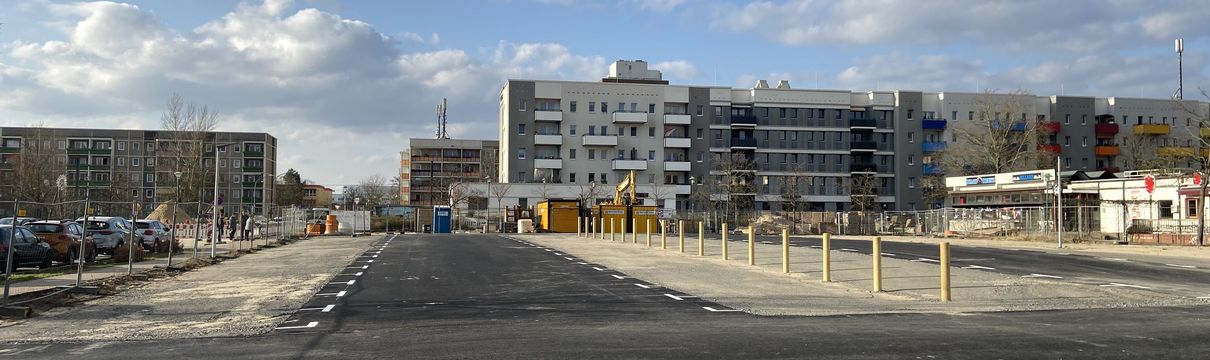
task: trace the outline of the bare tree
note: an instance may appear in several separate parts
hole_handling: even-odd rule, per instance
[[[601,196],[601,186],[594,181],[584,184],[579,185],[580,192],[576,195],[583,207],[590,207],[596,204],[596,200]]]
[[[39,203],[38,208],[43,216],[50,215],[43,212],[48,211],[43,204],[59,203],[65,196],[66,184],[66,176],[64,167],[56,162],[57,151],[54,146],[51,130],[45,128],[43,124],[39,123],[34,125],[31,130],[31,134],[22,139],[19,154],[6,159],[6,164],[12,166],[13,181],[15,197],[23,202],[31,203]],[[88,170],[89,164],[82,164],[83,170]]]
[[[1198,184],[1199,192],[1197,205],[1199,208],[1197,212],[1198,223],[1197,229],[1196,244],[1205,245],[1205,205],[1207,189],[1210,181],[1207,177],[1207,169],[1210,169],[1210,141],[1207,140],[1207,136],[1203,136],[1205,129],[1210,128],[1210,105],[1203,102],[1191,101],[1185,101],[1181,99],[1174,99],[1175,106],[1186,118],[1197,120],[1189,122],[1198,124],[1196,128],[1186,127],[1191,138],[1197,139],[1201,153],[1190,158],[1196,159],[1200,180]],[[1207,100],[1210,96],[1204,88],[1199,88],[1200,95]]]
[[[922,196],[923,203],[929,208],[938,208],[943,204],[948,196],[948,189],[945,185],[945,178],[941,175],[927,175],[921,178]]]
[[[375,174],[362,179],[356,186],[358,196],[362,197],[362,203],[371,206],[382,204],[390,195],[391,191],[387,184],[387,180],[383,175]]]
[[[549,199],[551,194],[553,190],[549,182],[544,179],[540,183],[538,189],[539,195],[541,199],[540,201]]]
[[[1040,154],[1034,146],[1038,141],[1040,116],[1035,114],[1030,101],[1031,96],[1027,91],[1020,90],[1005,94],[998,94],[992,89],[976,97],[975,119],[952,128],[956,140],[947,146],[947,150],[936,158],[947,168],[966,174],[999,173],[1021,170],[1034,166]]]
[[[722,176],[721,184],[725,194],[726,216],[734,226],[740,226],[741,214],[754,215],[755,194],[758,187],[755,176],[756,164],[752,159],[742,153],[731,153],[718,157],[713,161],[712,172]]]
[[[793,212],[801,211],[801,203],[805,194],[805,170],[802,164],[796,164],[790,174],[778,178],[778,185],[780,190],[779,197],[782,210]]]
[[[1124,169],[1132,170],[1147,169],[1162,167],[1163,161],[1156,158],[1157,146],[1154,136],[1126,134],[1122,138],[1121,146],[1123,150],[1122,155]]]
[[[210,109],[206,106],[184,101],[179,94],[172,94],[167,102],[165,111],[161,116],[161,125],[165,132],[160,135],[162,141],[157,148],[157,155],[160,159],[161,169],[170,173],[178,171],[182,173],[179,183],[179,192],[183,202],[202,201],[196,197],[201,194],[200,190],[210,187],[209,183],[213,181],[213,169],[209,166],[204,166],[202,159],[205,149],[205,142],[213,139],[208,139],[210,134],[218,125],[218,113]]]
[[[483,197],[483,193],[481,191],[471,188],[468,183],[460,182],[455,182],[450,184],[448,188],[449,198],[450,205],[454,212],[461,222],[460,209],[461,205],[467,204],[469,209],[469,203],[470,199],[478,197]]]
[[[864,212],[873,210],[877,194],[877,188],[875,176],[871,174],[855,174],[850,179],[850,184],[851,204],[854,211]]]
[[[497,201],[498,211],[498,215],[504,219],[503,204],[503,200],[510,193],[511,187],[511,183],[501,182],[494,182],[489,184],[489,190],[491,194]]]

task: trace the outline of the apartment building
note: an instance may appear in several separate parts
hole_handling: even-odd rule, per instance
[[[409,149],[400,152],[400,193],[401,205],[422,206],[449,205],[449,185],[456,183],[484,183],[488,181],[496,181],[497,155],[500,142],[489,140],[435,139],[413,138],[409,140]]]
[[[323,185],[311,184],[307,184],[303,186],[303,202],[307,208],[330,208],[333,204],[333,194],[334,190]]]
[[[273,186],[265,186],[266,180],[271,185],[276,172],[276,138],[266,133],[213,132],[205,134],[204,140],[184,140],[188,136],[166,131],[138,130],[0,127],[0,203],[11,203],[14,184],[14,163],[25,153],[35,150],[53,160],[52,171],[60,172],[67,187],[129,192],[129,198],[121,195],[122,201],[132,200],[143,205],[147,213],[158,203],[174,199],[175,163],[180,152],[156,151],[173,147],[187,148],[197,146],[204,148],[200,158],[188,160],[201,162],[202,167],[211,171],[217,167],[219,180],[217,189],[225,207],[233,207],[260,214],[265,204],[273,202]],[[207,186],[202,190],[201,199],[214,198],[214,179],[206,179]],[[215,174],[209,171],[206,176],[211,177]]]
[[[599,82],[509,79],[500,92],[500,180],[515,183],[612,184],[634,170],[640,184],[676,184],[677,209],[685,209],[690,193],[705,180],[758,183],[750,198],[756,210],[778,210],[790,187],[802,195],[802,208],[817,211],[851,210],[856,176],[872,177],[873,209],[906,210],[936,207],[941,203],[926,204],[922,190],[924,177],[942,175],[947,171],[934,159],[958,139],[957,129],[972,129],[980,116],[1004,118],[1011,131],[1038,131],[1024,146],[1056,153],[1067,170],[1124,170],[1132,167],[1130,159],[1190,156],[1185,165],[1198,166],[1192,155],[1203,148],[1201,138],[1210,136],[1210,124],[1200,124],[1210,113],[1206,102],[1145,99],[912,91],[866,91],[794,89],[784,80],[772,86],[762,79],[751,88],[669,85],[657,70],[648,69],[644,61],[617,61],[610,66],[609,75]],[[745,175],[724,179],[718,160],[740,154],[756,163]],[[1123,143],[1143,144],[1126,150]],[[1195,109],[1196,117],[1183,109]]]

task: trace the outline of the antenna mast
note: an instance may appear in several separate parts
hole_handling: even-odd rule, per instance
[[[448,133],[446,131],[446,121],[447,99],[443,97],[442,103],[438,105],[436,110],[438,125],[436,132],[436,139],[449,139]]]

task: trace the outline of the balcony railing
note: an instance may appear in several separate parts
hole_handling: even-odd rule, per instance
[[[645,160],[612,160],[612,170],[647,170],[648,162]]]
[[[1059,133],[1061,130],[1061,123],[1054,121],[1046,121],[1039,123],[1038,127],[1040,131],[1048,133]]]
[[[562,121],[562,111],[555,109],[539,109],[534,112],[535,121],[553,121],[555,122]]]
[[[922,143],[922,148],[924,152],[928,153],[944,151],[946,148],[946,142],[934,141],[926,141]]]
[[[1166,135],[1170,134],[1171,130],[1170,125],[1166,124],[1141,124],[1133,126],[1133,135]]]
[[[923,119],[921,124],[923,130],[945,130],[947,126],[947,119]]]
[[[1103,124],[1096,124],[1094,127],[1095,135],[1099,137],[1112,137],[1119,133],[1119,125],[1117,124],[1101,123]]]
[[[245,151],[244,153],[244,157],[264,157],[264,152],[260,151]]]
[[[730,119],[731,119],[731,125],[750,126],[755,126],[758,124],[758,120],[756,116],[736,115],[732,115]]]
[[[669,137],[664,139],[664,147],[669,148],[691,148],[691,140],[688,138],[673,138]]]
[[[877,166],[873,163],[854,163],[850,165],[850,172],[855,173],[877,173]]]
[[[664,114],[664,123],[667,125],[687,125],[691,124],[691,119],[690,115],[686,114]]]
[[[263,182],[252,182],[244,181],[246,182],[242,182],[242,186],[252,188],[263,187]]]
[[[242,168],[243,173],[244,172],[263,172],[265,168],[261,167],[252,167],[246,166]]]
[[[850,149],[860,151],[875,151],[877,148],[877,143],[874,141],[850,141]]]
[[[545,169],[562,169],[562,159],[534,159],[534,168]]]
[[[874,128],[878,125],[876,119],[868,118],[863,118],[859,119],[850,119],[849,124],[851,128]]]
[[[1183,157],[1193,157],[1195,153],[1194,148],[1190,147],[1161,147],[1157,149],[1157,155],[1160,156]]]
[[[0,147],[0,154],[13,154],[20,153],[20,148],[18,147]]]
[[[1062,152],[1061,146],[1057,144],[1039,144],[1038,146],[1038,150],[1045,151],[1058,154]]]
[[[936,175],[941,174],[944,172],[940,166],[933,164],[923,164],[922,167],[923,173],[926,175]]]
[[[648,113],[632,112],[613,112],[612,115],[612,119],[614,123],[646,123],[648,120]]]
[[[1010,124],[1006,124],[1002,122],[993,121],[990,127],[994,130],[1000,130],[1007,126],[1009,131],[1016,132],[1023,132],[1026,128],[1026,124],[1023,122],[1014,122]]]
[[[618,137],[611,135],[585,135],[581,137],[583,147],[584,146],[617,146],[618,142]]]
[[[562,136],[557,134],[538,134],[534,136],[534,145],[562,145]]]
[[[730,147],[737,147],[756,148],[756,138],[731,138]]]
[[[1100,146],[1096,146],[1094,151],[1096,156],[1116,156],[1120,154],[1120,148],[1115,145],[1102,145]]]

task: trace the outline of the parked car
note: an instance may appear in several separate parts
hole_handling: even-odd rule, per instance
[[[115,249],[125,243],[131,231],[130,224],[126,219],[119,217],[90,216],[85,222],[83,218],[75,220],[84,224],[86,231],[86,237],[95,242],[98,252],[111,255],[113,254]]]
[[[80,242],[84,237],[84,229],[80,224],[70,220],[47,220],[32,222],[25,225],[42,241],[48,244],[55,252],[55,260],[69,264],[79,258]],[[96,244],[91,239],[84,242],[85,262],[95,261],[97,253]]]
[[[138,220],[134,223],[136,231],[136,236],[141,237],[141,243],[145,250],[153,252],[160,248],[161,244],[169,242],[171,237],[170,229],[163,223],[158,220]]]
[[[24,225],[30,222],[37,221],[40,219],[29,217],[17,217],[17,225]],[[13,222],[13,217],[2,217],[0,220],[0,225],[11,225]]]
[[[12,263],[13,269],[34,266],[41,268],[51,267],[53,256],[53,251],[48,244],[41,242],[27,227],[7,225],[0,225],[0,272],[6,272],[9,265],[8,251],[11,245],[13,254]]]

